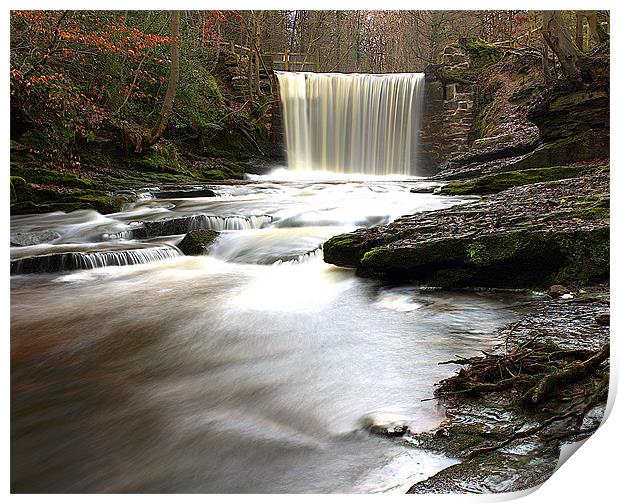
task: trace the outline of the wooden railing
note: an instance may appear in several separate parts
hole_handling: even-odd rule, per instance
[[[311,56],[307,53],[302,53],[285,51],[283,52],[268,52],[262,53],[266,60],[270,60],[271,64],[273,70],[290,71],[309,71],[320,72],[320,62],[318,52]],[[228,47],[233,53],[246,55],[250,55],[252,52],[250,48],[234,43],[225,41],[221,41],[219,45]]]
[[[314,58],[310,59],[310,55],[306,53],[284,52],[269,53],[273,61],[273,66],[274,70],[293,71],[309,71],[320,72],[320,62],[318,53],[315,53]]]

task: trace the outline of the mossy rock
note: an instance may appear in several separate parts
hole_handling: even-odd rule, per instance
[[[370,235],[363,229],[353,232],[335,236],[326,241],[323,246],[323,250],[324,260],[329,263],[345,267],[357,267],[359,264],[365,252],[379,246],[387,244],[400,238],[398,233],[384,235],[380,232],[375,235]]]
[[[396,242],[369,250],[361,259],[358,272],[361,276],[386,278],[392,280],[414,280],[438,287],[501,287],[506,288],[545,287],[556,283],[580,285],[598,281],[609,276],[609,225],[603,225],[595,230],[558,231],[537,231],[527,230],[454,238],[448,237],[416,242],[412,240]]]
[[[127,203],[131,201],[127,195],[114,195],[105,191],[76,190],[69,192],[61,192],[50,188],[33,190],[28,183],[26,188],[21,188],[19,192],[11,193],[12,197],[10,211],[12,215],[18,215],[59,211],[69,212],[81,209],[93,209],[103,214],[115,213],[121,211]]]
[[[500,48],[491,44],[480,38],[464,38],[460,40],[460,46],[468,52],[472,56],[474,65],[481,68],[485,68],[498,62],[504,53],[504,51]]]
[[[25,164],[11,163],[11,177],[20,177],[30,184],[61,186],[71,188],[88,189],[101,188],[103,182],[58,169],[54,169],[32,166],[32,163]]]
[[[186,255],[202,255],[211,247],[219,235],[217,231],[199,229],[188,232],[178,246],[181,251]]]
[[[517,170],[565,165],[578,162],[609,158],[609,130],[590,129],[578,134],[543,144],[532,152],[521,159],[510,164],[510,169]]]
[[[26,181],[23,177],[15,176],[10,176],[10,200],[12,203],[22,201],[27,201],[32,199],[33,192],[31,186]]]
[[[176,172],[183,172],[187,169],[174,144],[167,142],[160,141],[148,149],[144,156],[138,160],[138,164],[144,168],[155,171],[178,173]]]
[[[608,165],[603,166],[595,165],[590,165],[586,166],[564,166],[497,173],[467,180],[457,181],[452,182],[441,188],[441,193],[447,195],[483,195],[496,193],[513,187],[541,182],[551,181],[572,178],[597,171],[609,169]]]
[[[72,195],[64,200],[69,203],[73,203],[82,204],[86,208],[91,207],[100,213],[107,214],[120,212],[131,199],[125,195],[115,195],[99,192],[94,192],[85,191],[85,192]]]

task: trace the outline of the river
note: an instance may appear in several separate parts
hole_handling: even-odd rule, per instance
[[[244,184],[211,186],[218,196],[176,199],[141,199],[122,212],[105,216],[90,210],[12,217],[11,232],[56,231],[53,242],[11,249],[12,259],[74,250],[86,255],[97,250],[160,249],[160,256],[135,256],[152,262],[119,266],[83,261],[88,269],[32,274],[16,274],[11,277],[11,475],[13,492],[399,492],[456,461],[420,450],[403,439],[390,439],[370,434],[361,427],[367,417],[404,419],[415,432],[433,429],[444,417],[435,401],[420,401],[432,397],[434,384],[454,371],[455,366],[437,366],[438,362],[494,346],[496,329],[514,318],[514,306],[522,301],[520,295],[478,292],[450,293],[357,278],[353,271],[323,263],[320,246],[328,237],[360,227],[386,223],[404,214],[449,207],[464,200],[409,191],[424,182],[413,179],[301,180],[281,175],[256,177]],[[140,222],[199,215],[222,233],[207,256],[181,256],[176,249],[182,234],[138,240],[131,233]]]

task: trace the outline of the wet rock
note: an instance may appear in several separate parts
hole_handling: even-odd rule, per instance
[[[195,229],[205,227],[203,221],[205,216],[197,215],[195,216],[186,216],[170,219],[166,219],[155,221],[147,221],[142,223],[139,227],[132,230],[133,238],[138,239],[144,239],[162,236],[167,236],[183,234]]]
[[[538,288],[556,284],[585,285],[605,281],[609,274],[609,171],[603,170],[572,179],[526,185],[509,189],[475,203],[432,212],[425,212],[403,217],[387,225],[358,230],[331,238],[324,245],[324,260],[339,266],[356,267],[359,275],[401,282],[411,280],[435,287],[450,288],[471,287]]]
[[[442,183],[438,182],[426,182],[422,183],[418,183],[411,188],[410,191],[412,193],[434,193],[438,192],[442,185]]]
[[[132,244],[110,244],[103,246],[99,244],[78,244],[54,245],[42,250],[17,249],[17,253],[11,255],[10,274],[53,273],[67,271],[90,269],[113,266],[121,266],[143,264],[179,256],[180,254],[177,248],[167,245]]]
[[[212,216],[199,214],[155,221],[147,221],[138,223],[136,227],[131,230],[131,236],[135,239],[145,239],[163,236],[167,236],[184,234],[194,230],[202,229],[205,230],[226,230],[257,229],[272,221],[272,217],[268,215],[246,216]]]
[[[10,245],[15,247],[30,246],[45,243],[49,243],[61,237],[57,232],[49,230],[43,231],[15,233],[10,235]]]
[[[587,297],[568,302],[541,300],[521,319],[498,332],[498,341],[505,341],[484,357],[466,358],[470,363],[453,376],[439,383],[436,394],[446,411],[446,419],[434,433],[413,433],[406,439],[419,447],[462,460],[411,487],[408,493],[493,493],[522,490],[543,483],[556,468],[561,449],[567,440],[578,441],[588,436],[601,422],[606,407],[608,374],[567,372],[586,366],[598,366],[599,372],[605,369],[609,348],[609,328],[594,325],[594,315],[607,307],[609,302],[608,286],[582,288]],[[535,351],[523,353],[526,359],[539,359],[539,366],[533,366],[532,360],[526,367],[521,360],[518,374],[511,371],[510,387],[494,387],[505,379],[517,354],[527,347]],[[542,384],[550,384],[555,376],[554,386],[547,389],[543,408],[528,409],[522,399],[530,397],[529,390],[542,390]],[[577,417],[583,416],[583,420],[550,422],[549,418],[560,412],[578,412]],[[507,355],[511,355],[501,373],[488,372]],[[551,363],[549,367],[539,382],[541,369]],[[553,339],[541,340],[540,334],[548,335]],[[544,436],[539,435],[544,426]]]
[[[564,286],[562,285],[557,284],[555,285],[550,286],[547,292],[548,295],[553,298],[557,298],[565,295],[570,294],[570,290]]]
[[[204,230],[200,229],[188,232],[179,244],[178,247],[185,255],[202,255],[208,250],[217,238],[219,234],[218,232],[211,230]]]
[[[372,434],[380,435],[390,437],[401,437],[409,432],[409,427],[406,421],[397,416],[389,414],[370,414],[362,419],[362,426]]]
[[[607,326],[610,325],[610,313],[608,312],[604,312],[606,313],[601,313],[596,316],[595,319],[598,325],[605,325]]]
[[[475,140],[471,148],[466,152],[451,159],[449,165],[453,167],[465,165],[471,163],[476,163],[508,158],[527,154],[531,152],[539,146],[540,142],[537,136],[533,135],[520,140],[515,140],[512,134],[506,134],[483,138]]]
[[[605,228],[595,232],[565,231],[530,231],[518,230],[509,232],[472,236],[440,237],[423,240],[405,239],[374,248],[362,255],[357,272],[360,276],[384,278],[390,280],[412,279],[436,287],[522,287],[547,285],[557,278],[586,283],[608,274],[608,259],[605,254],[608,249],[609,229]],[[583,263],[590,264],[587,270],[582,268]]]
[[[214,197],[217,195],[213,190],[206,188],[200,189],[192,189],[170,190],[157,191],[152,194],[156,198],[174,199],[185,198]]]
[[[575,164],[562,167],[539,168],[517,171],[500,171],[478,177],[453,181],[442,187],[441,194],[452,195],[468,195],[472,194],[483,195],[497,193],[513,187],[542,182],[574,178],[590,173],[594,173],[598,171],[605,171],[605,167],[598,164],[587,165]]]

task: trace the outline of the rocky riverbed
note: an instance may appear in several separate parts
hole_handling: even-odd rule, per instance
[[[447,209],[407,216],[385,225],[333,237],[324,244],[325,262],[355,268],[359,276],[380,278],[391,283],[407,281],[438,289],[517,288],[536,292],[539,300],[528,304],[521,318],[498,331],[499,345],[490,353],[458,355],[443,364],[462,365],[460,372],[438,383],[433,399],[446,408],[447,420],[431,433],[411,434],[401,425],[373,431],[392,436],[403,436],[400,442],[441,454],[459,461],[411,487],[409,493],[492,493],[524,490],[540,484],[550,477],[557,465],[562,445],[587,438],[598,427],[605,410],[609,377],[609,249],[609,168],[605,163],[592,163],[553,168],[494,173],[477,178],[440,183],[434,190],[438,194],[484,195],[478,199]]]
[[[499,335],[504,341],[492,352],[473,357],[456,357],[455,361],[465,366],[458,374],[439,383],[434,397],[446,407],[447,419],[435,432],[409,436],[405,442],[457,458],[461,461],[410,488],[409,493],[492,493],[524,490],[540,484],[550,477],[557,465],[561,447],[565,444],[582,440],[592,434],[599,425],[605,410],[609,376],[609,285],[600,285],[564,295],[553,300],[545,294],[532,312],[501,330]],[[538,400],[533,403],[532,398],[537,392]]]

